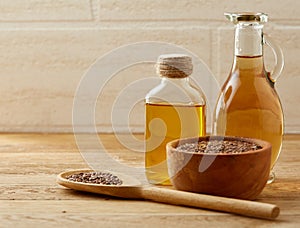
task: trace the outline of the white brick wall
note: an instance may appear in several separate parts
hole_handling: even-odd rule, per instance
[[[286,133],[300,132],[300,107],[298,103],[300,96],[298,86],[300,82],[299,57],[300,13],[299,15],[300,1],[290,0],[283,1],[275,0],[271,1],[265,0],[248,1],[234,0],[218,1],[190,0],[59,0],[1,0],[0,8],[0,131],[40,131],[45,132],[66,131],[72,131],[72,108],[74,95],[81,78],[91,64],[99,57],[119,46],[141,41],[161,41],[176,44],[188,49],[196,54],[206,62],[220,83],[224,81],[228,74],[232,60],[233,31],[232,26],[223,16],[224,11],[262,11],[268,13],[271,21],[265,26],[265,31],[273,36],[281,45],[285,55],[286,63],[284,71],[276,86],[284,108],[286,124]],[[154,75],[153,66],[148,64],[144,66],[136,66],[119,73],[106,86],[96,108],[97,112],[96,122],[99,131],[111,131],[110,123],[111,121],[110,108],[120,90],[130,82],[140,78],[145,78]],[[130,120],[133,130],[143,130],[143,106],[139,103],[131,113]],[[127,123],[118,123],[118,130],[124,130]],[[271,63],[272,57],[268,57],[268,67]]]
[[[91,21],[93,18],[91,1],[86,0],[26,0],[2,0],[0,3],[0,9],[1,21],[16,21],[23,22],[27,21],[29,22],[56,21],[58,22],[63,21]]]

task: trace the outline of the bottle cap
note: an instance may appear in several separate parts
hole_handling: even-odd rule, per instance
[[[157,61],[156,66],[157,73],[163,77],[176,78],[184,78],[188,76],[192,73],[193,70],[192,59],[190,56],[183,54],[164,54],[166,55],[161,55],[159,56]]]
[[[240,13],[224,13],[224,14],[226,17],[228,19],[235,24],[236,24],[241,21],[247,22],[245,21],[253,22],[266,23],[268,20],[268,15],[264,13],[246,12],[242,12]]]

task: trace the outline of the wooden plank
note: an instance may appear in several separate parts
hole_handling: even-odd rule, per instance
[[[34,134],[0,134],[0,214],[1,226],[8,227],[15,226],[19,227],[32,226],[54,227],[54,225],[75,226],[92,225],[109,227],[124,226],[139,227],[156,226],[197,227],[201,226],[218,227],[238,227],[242,226],[251,227],[261,226],[266,227],[295,227],[300,226],[300,163],[298,153],[300,135],[285,136],[282,153],[275,167],[277,178],[273,184],[267,185],[257,201],[277,204],[281,209],[281,216],[275,221],[269,221],[192,208],[188,208],[145,201],[122,200],[106,196],[79,192],[64,188],[56,184],[56,175],[62,171],[69,169],[86,168],[87,166],[76,147],[74,136],[70,134],[56,134],[52,135]],[[134,154],[120,144],[114,135],[100,135],[112,154],[121,156],[125,154],[124,159],[129,159]],[[128,162],[134,164],[142,161],[140,156]],[[85,143],[89,143],[88,136]]]
[[[137,227],[135,228],[172,227],[192,228],[207,227],[237,228],[244,227],[274,227],[295,228],[297,223],[300,219],[300,216],[296,215],[287,216],[285,220],[268,221],[229,215],[230,216],[210,215],[204,216],[185,214],[181,216],[178,214],[168,215],[164,214],[160,215],[146,214],[129,214],[125,215],[107,214],[91,213],[93,214],[85,213],[70,213],[62,211],[58,212],[55,214],[48,214],[46,211],[38,214],[32,214],[0,215],[1,222],[8,227],[36,227],[38,223],[42,227],[81,227],[85,226],[98,227]]]
[[[68,227],[75,224],[75,228],[84,225],[91,225],[115,227],[156,227],[200,227],[242,227],[259,227],[257,226],[272,227],[276,226],[283,227],[295,227],[299,220],[300,215],[293,215],[285,216],[285,219],[279,219],[275,221],[269,221],[213,212],[208,212],[200,210],[193,212],[194,209],[184,212],[181,211],[182,208],[173,206],[171,208],[166,205],[161,205],[154,203],[148,203],[145,206],[143,202],[131,202],[134,206],[135,210],[130,207],[130,203],[114,205],[111,201],[100,201],[94,204],[90,201],[82,207],[83,202],[65,201],[61,204],[53,205],[49,202],[42,208],[36,209],[40,205],[29,204],[25,202],[21,202],[15,206],[19,206],[17,210],[14,210],[14,214],[0,214],[0,218],[3,224],[8,225],[13,225],[20,224],[21,220],[23,225],[34,225],[39,224],[43,226],[55,225],[59,225],[63,224]],[[161,212],[161,207],[168,207],[169,211]],[[30,210],[30,213],[24,213],[25,210]],[[9,205],[5,205],[8,209],[10,211]]]

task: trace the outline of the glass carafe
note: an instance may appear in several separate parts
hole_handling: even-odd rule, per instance
[[[225,13],[226,17],[235,24],[235,41],[234,58],[231,71],[221,90],[215,109],[214,115],[213,132],[218,135],[229,135],[256,138],[271,142],[272,146],[271,174],[268,183],[272,183],[275,177],[272,170],[281,150],[283,131],[283,114],[281,104],[277,93],[274,86],[276,80],[282,71],[284,63],[281,49],[268,37],[263,32],[263,25],[268,19],[267,15],[263,13]],[[275,58],[276,64],[272,72],[267,72],[264,67],[263,46],[266,44],[272,48]]]

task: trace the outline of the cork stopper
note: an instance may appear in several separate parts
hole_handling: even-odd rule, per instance
[[[192,73],[193,70],[192,59],[190,56],[182,54],[164,54],[166,55],[161,55],[159,56],[156,64],[156,68],[157,74],[158,74],[163,77],[174,78],[184,78],[188,76]]]

